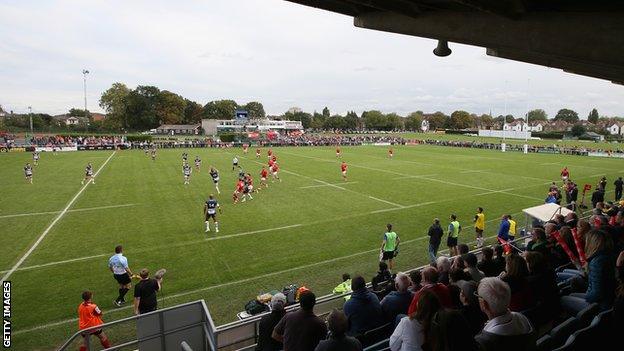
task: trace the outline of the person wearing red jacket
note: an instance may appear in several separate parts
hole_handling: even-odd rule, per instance
[[[427,267],[421,272],[422,280],[422,287],[419,291],[415,293],[408,310],[408,315],[412,315],[418,308],[418,301],[421,295],[425,291],[431,291],[437,296],[442,306],[449,308],[453,307],[451,296],[447,286],[438,282],[439,275],[437,269],[433,267]]]

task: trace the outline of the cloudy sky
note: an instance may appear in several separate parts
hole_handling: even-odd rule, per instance
[[[437,43],[432,40],[354,28],[352,18],[279,0],[125,0],[61,0],[53,1],[3,0],[0,4],[0,103],[6,111],[25,112],[30,105],[34,111],[57,114],[83,105],[82,68],[88,69],[88,102],[90,111],[101,111],[97,103],[102,92],[115,82],[122,82],[133,88],[139,85],[154,85],[177,93],[203,104],[211,100],[231,98],[240,103],[254,100],[261,101],[269,114],[278,114],[295,105],[309,112],[328,106],[333,113],[374,109],[403,114],[418,110],[451,112],[460,108],[476,113],[509,113],[521,115],[528,109],[543,108],[552,118],[560,108],[573,108],[583,119],[594,106],[603,115],[624,115],[624,87],[601,80],[564,73],[558,70],[485,56],[485,49],[452,44],[453,54],[446,58],[437,58],[431,52]]]

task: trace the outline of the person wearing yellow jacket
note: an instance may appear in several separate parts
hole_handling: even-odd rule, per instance
[[[338,285],[333,289],[333,293],[336,294],[341,294],[348,293],[352,292],[351,287],[351,279],[350,274],[346,273],[345,272],[342,276],[342,278],[343,282]],[[345,295],[347,296],[344,296],[345,301],[349,300],[350,299],[350,295]]]

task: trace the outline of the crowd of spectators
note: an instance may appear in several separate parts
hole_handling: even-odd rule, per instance
[[[354,136],[338,135],[331,135],[301,134],[299,135],[280,135],[276,140],[268,141],[268,143],[281,145],[282,146],[337,146],[341,145],[348,146],[354,146],[378,143],[385,143],[395,145],[403,145],[407,143],[407,140],[401,137],[389,135],[384,136],[376,135],[358,135]]]
[[[47,135],[43,136],[33,136],[29,141],[30,146],[49,147],[61,147],[84,146],[94,146],[113,145],[117,145],[125,143],[125,138],[118,136],[80,136]]]
[[[313,303],[302,298],[302,310],[292,313],[285,313],[278,307],[264,317],[260,325],[260,339],[268,341],[259,344],[257,350],[332,350],[363,350],[372,331],[384,331],[391,350],[446,350],[535,350],[537,338],[550,328],[596,303],[600,312],[612,309],[614,325],[624,325],[624,211],[618,208],[614,211],[595,213],[587,220],[581,219],[573,212],[565,216],[557,215],[551,221],[533,226],[525,245],[515,242],[513,252],[505,254],[502,246],[484,247],[480,259],[464,244],[458,245],[459,255],[454,257],[440,256],[423,269],[393,274],[382,261],[379,265],[379,270],[371,280],[372,289],[367,288],[365,277],[344,274],[342,281],[334,292],[343,294],[351,292],[341,311],[335,310],[328,317],[329,336],[326,335],[325,324],[312,313]],[[284,341],[283,345],[268,348],[260,345]],[[265,338],[270,334],[274,337],[270,340]]]

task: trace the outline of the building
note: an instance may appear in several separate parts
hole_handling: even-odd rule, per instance
[[[506,131],[514,131],[518,132],[523,131],[527,131],[527,125],[524,120],[519,119],[509,123],[505,123],[503,126],[503,130]]]
[[[538,122],[531,122],[529,126],[528,130],[532,132],[542,132],[546,123],[541,121],[536,121]]]
[[[162,125],[156,128],[156,134],[163,134],[174,135],[178,134],[187,135],[198,135],[200,132],[201,124],[196,124],[192,125]]]
[[[102,113],[90,113],[91,120],[94,121],[103,121],[106,117],[106,115]]]
[[[265,132],[270,130],[275,131],[297,131],[304,130],[301,121],[288,121],[264,119],[254,120],[225,120],[203,119],[201,125],[206,135],[213,135],[225,132],[250,132],[252,131]]]
[[[288,109],[287,113],[293,114],[302,112],[302,109],[298,107],[292,107]]]
[[[610,133],[608,134],[614,135],[623,134],[622,131],[623,127],[622,129],[623,124],[619,122],[612,122],[607,125],[606,130]]]
[[[555,121],[549,122],[548,124],[544,126],[544,130],[547,131],[551,131],[562,132],[571,131],[571,129],[572,125],[569,123],[562,120],[557,120]]]

